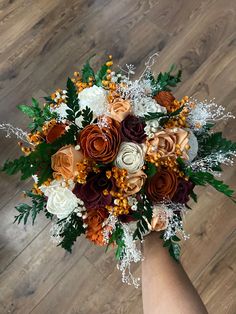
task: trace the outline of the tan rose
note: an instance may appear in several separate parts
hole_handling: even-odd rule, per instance
[[[126,195],[129,196],[139,192],[144,184],[145,180],[146,180],[147,176],[142,170],[140,170],[136,172],[128,175],[126,179],[127,188],[125,190]]]
[[[70,145],[63,147],[54,154],[51,158],[51,166],[54,171],[54,175],[61,175],[66,179],[72,179],[75,177],[77,169],[76,165],[77,163],[82,161],[84,157],[81,151],[75,150],[74,146]]]
[[[185,130],[179,128],[175,128],[173,129],[166,129],[155,133],[153,138],[149,140],[148,139],[147,145],[148,149],[147,150],[147,155],[154,157],[158,153],[161,157],[165,158],[166,157],[175,157],[180,155],[184,159],[188,159],[187,151],[189,139],[188,138],[188,132]]]
[[[131,113],[131,106],[129,101],[121,98],[116,98],[113,102],[108,105],[108,109],[110,113],[111,118],[119,122],[123,121],[127,115]]]
[[[166,213],[163,211],[157,211],[154,215],[151,221],[151,224],[148,224],[151,231],[161,231],[166,229],[168,225],[168,219]]]

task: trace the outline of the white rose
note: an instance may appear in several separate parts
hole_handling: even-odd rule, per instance
[[[76,196],[72,193],[72,191],[67,188],[59,187],[55,187],[51,192],[48,197],[46,209],[47,207],[47,211],[55,215],[60,219],[63,219],[67,217],[71,212],[75,210],[75,209],[78,205],[78,201]]]
[[[108,103],[106,91],[101,87],[95,85],[89,88],[86,88],[79,93],[78,95],[80,107],[81,109],[85,109],[87,105],[94,113],[97,116],[101,115],[107,112],[107,107]]]
[[[125,169],[130,173],[134,173],[141,169],[144,164],[145,147],[144,144],[140,145],[135,143],[129,142],[122,142],[119,151],[115,160],[115,165],[120,168]]]

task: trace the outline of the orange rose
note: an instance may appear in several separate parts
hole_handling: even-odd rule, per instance
[[[72,145],[68,145],[63,147],[54,154],[51,158],[51,166],[54,171],[54,175],[61,175],[66,179],[73,179],[75,176],[77,171],[77,167],[76,166],[78,162],[82,162],[83,158],[83,154],[79,151],[75,150],[75,149]]]
[[[147,176],[142,170],[140,170],[134,173],[128,175],[125,182],[127,186],[127,187],[125,190],[125,194],[128,196],[132,195],[139,192],[144,184],[145,180],[146,180]]]
[[[167,91],[160,91],[158,94],[153,97],[160,106],[166,107],[167,111],[171,112],[172,110],[172,108],[175,98],[172,94],[171,92]]]
[[[49,129],[47,132],[46,139],[47,143],[52,143],[58,138],[64,134],[65,132],[66,125],[65,124],[57,123],[55,124],[50,128]]]
[[[131,112],[131,106],[129,101],[121,98],[116,98],[113,102],[108,105],[108,110],[109,108],[111,118],[119,122],[123,121],[127,115],[128,116]]]
[[[103,231],[103,227],[102,225],[104,221],[108,216],[108,212],[104,209],[100,209],[96,210],[90,209],[92,210],[88,210],[87,217],[85,221],[88,226],[86,232],[86,238],[98,245],[102,246],[106,244],[104,242]]]
[[[109,117],[101,117],[97,124],[92,124],[85,127],[81,132],[79,136],[79,142],[82,150],[86,158],[89,158],[98,162],[107,163],[112,162],[115,158],[118,152],[121,141],[120,128],[120,124],[116,121]]]
[[[188,159],[188,156],[186,151],[188,148],[188,143],[189,141],[188,136],[188,132],[182,129],[178,128],[173,128],[175,129],[166,129],[155,133],[153,138],[147,141],[147,155],[151,157],[155,157],[156,153],[157,154],[164,158],[169,157],[175,157],[180,154],[183,159]]]

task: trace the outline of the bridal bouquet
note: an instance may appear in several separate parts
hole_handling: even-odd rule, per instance
[[[180,100],[176,99],[170,90],[181,81],[181,70],[176,73],[174,66],[167,72],[154,75],[151,69],[158,55],[154,54],[146,61],[144,70],[138,79],[131,79],[135,69],[133,65],[128,65],[124,68],[118,67],[117,71],[112,70],[112,55],[96,73],[87,61],[80,73],[75,72],[73,78],[68,78],[66,89],[58,89],[45,99],[42,108],[36,99],[32,99],[32,105],[19,105],[18,108],[31,119],[28,133],[9,124],[1,124],[0,129],[5,130],[8,136],[13,134],[20,138],[19,145],[24,155],[14,161],[6,161],[2,168],[9,176],[21,171],[21,180],[33,178],[34,182],[31,190],[23,192],[33,201],[16,205],[18,213],[15,217],[15,222],[26,222],[31,216],[33,224],[39,213],[44,213],[52,222],[51,235],[57,244],[70,251],[77,237],[84,234],[88,240],[99,246],[114,247],[123,282],[138,286],[138,279],[132,275],[130,267],[132,262],[136,263],[143,259],[136,241],[151,231],[160,231],[165,246],[173,257],[178,261],[180,253],[179,241],[188,237],[183,230],[183,216],[191,208],[187,205],[190,197],[197,203],[197,196],[194,191],[196,185],[204,186],[208,184],[232,199],[233,191],[218,178],[222,170],[221,165],[232,165],[236,152],[236,144],[222,137],[222,133],[212,131],[216,121],[233,117],[232,113],[226,113],[224,108],[211,101],[199,101],[185,96]]]

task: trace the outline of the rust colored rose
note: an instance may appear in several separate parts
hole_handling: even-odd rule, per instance
[[[166,107],[167,111],[172,111],[172,106],[175,99],[175,98],[171,92],[167,91],[162,91],[155,95],[154,98],[158,104],[164,107]]]
[[[95,210],[94,209],[90,209],[87,213],[87,217],[85,221],[85,222],[88,226],[86,232],[86,238],[98,245],[102,246],[105,245],[102,230],[103,232],[103,227],[102,225],[104,221],[108,216],[108,214],[107,210],[103,209],[99,209]]]
[[[139,192],[143,186],[147,177],[147,175],[141,170],[131,174],[130,172],[127,177],[125,183],[127,186],[125,190],[125,194],[128,196],[135,194]]]
[[[68,145],[63,147],[54,154],[51,158],[51,166],[54,171],[54,175],[61,175],[66,179],[72,179],[75,177],[77,170],[76,166],[78,162],[82,161],[84,157],[81,151],[75,150],[74,146],[70,145]]]
[[[54,124],[51,128],[50,127],[47,133],[46,138],[47,143],[52,143],[58,138],[64,134],[65,132],[66,125],[65,124],[58,123]]]
[[[121,141],[120,128],[120,124],[116,121],[109,117],[101,117],[97,124],[92,124],[85,127],[81,132],[79,138],[79,142],[82,150],[86,158],[89,158],[97,162],[108,163],[112,162],[115,158],[118,152]]]
[[[108,108],[109,109],[111,118],[119,122],[123,121],[126,117],[128,115],[131,113],[131,106],[129,101],[121,98],[117,98],[111,103],[109,103]]]
[[[184,159],[188,159],[188,155],[186,150],[188,147],[188,143],[189,141],[188,136],[188,132],[185,130],[179,128],[175,128],[173,129],[167,129],[159,131],[155,133],[153,138],[149,140],[148,139],[148,144],[147,155],[148,155],[154,158],[157,153],[162,157],[164,158],[169,157],[176,157],[176,155],[180,155]]]
[[[159,202],[165,199],[171,199],[175,193],[177,188],[178,182],[178,180],[175,172],[171,170],[164,168],[159,168],[158,172],[148,180],[145,188],[147,196],[153,203]]]

